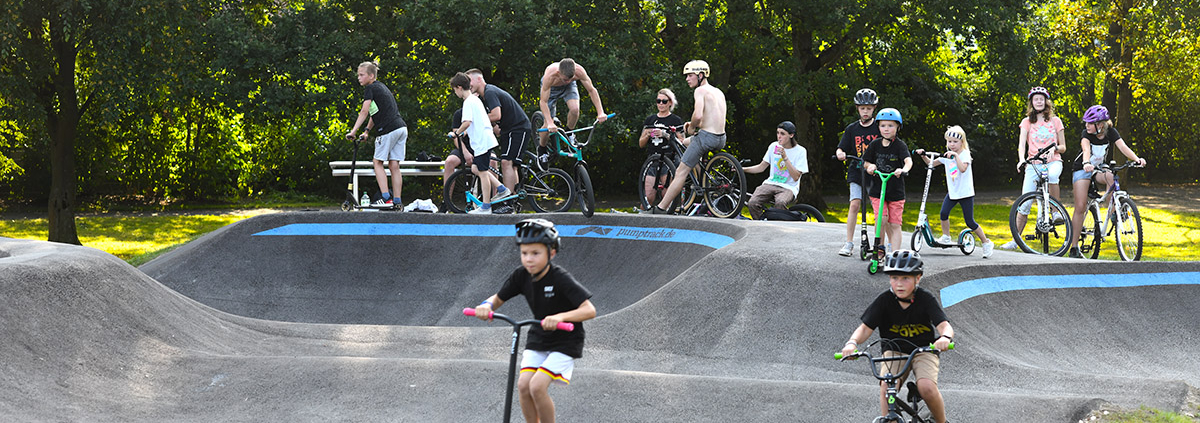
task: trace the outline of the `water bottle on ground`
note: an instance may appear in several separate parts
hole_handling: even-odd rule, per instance
[[[365,207],[369,206],[370,204],[370,198],[369,196],[365,191],[360,199],[360,206]]]

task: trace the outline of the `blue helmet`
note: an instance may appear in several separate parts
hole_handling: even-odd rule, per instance
[[[900,113],[897,109],[893,108],[885,108],[880,111],[876,116],[876,120],[881,121],[894,121],[900,124],[904,124]]]

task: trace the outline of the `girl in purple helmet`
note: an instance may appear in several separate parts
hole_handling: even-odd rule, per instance
[[[1034,166],[1046,168],[1048,173],[1050,194],[1055,198],[1060,198],[1059,180],[1063,169],[1061,153],[1066,151],[1064,126],[1060,118],[1055,115],[1053,102],[1048,89],[1041,87],[1033,87],[1027,95],[1026,116],[1020,123],[1020,138],[1018,148],[1017,172],[1024,171],[1022,194],[1035,191],[1037,187],[1037,172]],[[1057,145],[1051,155],[1049,162],[1044,164],[1026,164],[1025,160],[1031,158],[1041,149],[1053,144]],[[1018,210],[1016,221],[1017,227],[1023,231],[1031,209],[1026,206]],[[1017,248],[1015,241],[1010,241],[1000,247],[1004,249],[1013,250]],[[1053,216],[1058,220],[1063,216]]]
[[[1111,123],[1108,109],[1101,105],[1095,105],[1087,109],[1083,117],[1085,128],[1081,136],[1081,153],[1075,158],[1073,178],[1074,212],[1072,218],[1072,233],[1069,241],[1071,257],[1081,258],[1076,243],[1079,237],[1085,215],[1089,189],[1093,180],[1100,186],[1108,187],[1112,182],[1112,173],[1095,173],[1096,166],[1106,162],[1111,155],[1111,146],[1115,146],[1128,159],[1144,166],[1146,161],[1135,154],[1127,145]]]

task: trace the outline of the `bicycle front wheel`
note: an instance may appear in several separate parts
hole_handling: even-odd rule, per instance
[[[1140,261],[1142,250],[1142,222],[1136,205],[1131,199],[1121,196],[1118,200],[1118,209],[1115,216],[1116,227],[1115,238],[1121,258],[1125,261]]]
[[[653,155],[646,160],[643,165],[637,181],[641,209],[645,210],[652,206],[657,205],[662,199],[674,175],[673,162],[659,155]]]
[[[566,172],[555,168],[536,174],[528,180],[524,182],[524,186],[529,204],[536,212],[563,212],[568,210],[574,202],[575,184]]]
[[[1076,246],[1082,257],[1087,258],[1094,259],[1098,258],[1101,245],[1101,235],[1100,221],[1097,213],[1097,209],[1089,205],[1087,209]]]
[[[594,191],[586,165],[580,161],[575,168],[575,177],[577,196],[582,213],[586,217],[593,217],[595,210],[595,204]]]
[[[449,212],[454,213],[463,213],[475,207],[467,198],[467,193],[469,192],[478,198],[480,194],[478,187],[478,177],[468,169],[459,169],[452,174],[445,184],[443,192],[443,197],[445,209]]]
[[[731,218],[738,214],[744,205],[745,181],[745,176],[740,164],[736,158],[728,153],[716,153],[705,168],[705,174],[702,183],[702,189],[704,193],[704,199],[711,213],[717,218]]]
[[[1014,241],[1023,252],[1036,254],[1058,256],[1064,255],[1068,249],[1068,242],[1071,231],[1071,221],[1064,206],[1056,199],[1050,196],[1048,201],[1044,201],[1040,193],[1036,191],[1021,195],[1010,209],[1010,228]],[[1024,228],[1019,227],[1017,223],[1017,217],[1021,208],[1029,210],[1028,220]]]

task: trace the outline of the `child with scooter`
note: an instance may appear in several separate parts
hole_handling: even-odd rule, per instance
[[[541,320],[541,325],[532,325],[523,356],[518,384],[519,400],[525,422],[551,423],[555,422],[555,406],[548,393],[548,387],[553,382],[565,385],[570,382],[575,360],[582,357],[585,333],[582,322],[594,318],[597,312],[590,301],[591,293],[563,269],[552,264],[551,260],[560,248],[559,235],[553,223],[544,219],[527,219],[516,224],[516,242],[519,248],[522,267],[515,270],[497,293],[491,296],[474,309],[474,315],[482,320],[490,320],[493,315],[492,311],[517,295],[524,295],[535,318]],[[558,330],[562,322],[574,322],[573,331]]]
[[[922,239],[932,247],[939,248],[958,247],[965,254],[970,254],[974,249],[974,241],[972,233],[983,242],[983,258],[991,257],[995,246],[974,219],[973,196],[974,198],[972,160],[966,135],[962,127],[956,125],[948,128],[944,135],[946,146],[946,153],[928,152],[920,148],[914,152],[921,156],[927,167],[927,176],[917,226],[912,236],[911,244],[913,251],[919,251]],[[948,191],[943,201],[940,212],[942,237],[934,241],[925,211],[925,206],[928,194],[933,167],[945,166],[946,183]],[[949,234],[949,214],[956,205],[961,205],[965,223],[969,230],[961,231],[957,244]]]
[[[881,224],[888,243],[883,244],[879,238],[876,239],[876,254],[872,260],[871,273],[875,273],[886,252],[891,251],[893,247],[902,245],[901,233],[903,218],[903,210],[906,196],[903,175],[909,173],[913,163],[907,146],[897,135],[903,122],[900,112],[893,108],[884,108],[876,116],[881,136],[870,144],[862,156],[866,173],[880,177],[882,184],[870,184],[868,192],[872,202],[872,207],[879,211],[876,216],[877,225]],[[887,219],[882,218],[886,213]]]

